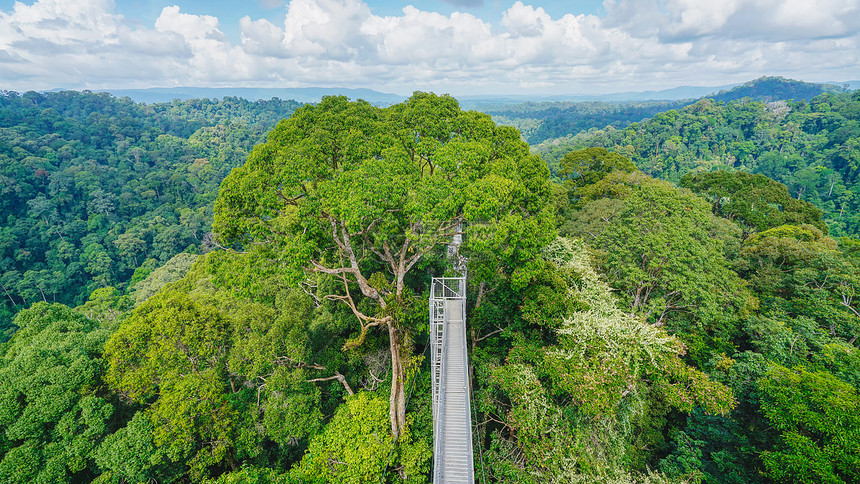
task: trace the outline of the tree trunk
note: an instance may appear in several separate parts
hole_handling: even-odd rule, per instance
[[[15,301],[12,297],[5,285],[1,285],[5,293],[13,304],[13,307],[17,307],[17,305]]]
[[[400,435],[405,428],[406,421],[405,382],[402,354],[403,348],[394,321],[389,321],[388,325],[390,345],[392,370],[392,378],[389,410],[391,427],[393,438],[397,441]]]

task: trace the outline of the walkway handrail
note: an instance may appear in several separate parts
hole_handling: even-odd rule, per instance
[[[441,477],[442,466],[438,464],[437,459],[444,456],[442,447],[444,442],[444,418],[436,418],[437,412],[434,416],[434,474],[432,482],[437,483],[442,482]],[[439,386],[437,390],[437,409],[444,409],[445,401],[445,374],[443,370],[440,375]],[[441,333],[443,342],[445,342],[447,321],[447,314],[445,314]],[[443,343],[439,357],[444,362],[447,355],[447,347]]]
[[[466,277],[450,277],[446,278],[433,278],[429,303],[432,356],[434,459],[433,482],[437,484],[450,483],[474,482],[472,427],[470,397],[470,381],[465,324],[466,320]]]

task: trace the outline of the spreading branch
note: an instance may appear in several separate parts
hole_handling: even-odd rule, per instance
[[[475,338],[475,342],[479,342],[484,340],[494,335],[502,332],[503,331],[502,327],[497,329],[483,336],[477,337]]]
[[[320,365],[317,363],[308,363],[285,356],[280,356],[275,358],[275,364],[282,366],[290,366],[294,368],[305,368],[323,371],[327,370],[325,366]],[[337,371],[335,371],[333,376],[308,379],[305,381],[310,382],[317,382],[337,380],[342,384],[349,395],[354,395],[354,393],[347,381],[344,375]],[[259,399],[259,387],[258,389],[258,401]],[[261,389],[266,384],[260,386]],[[261,377],[264,381],[266,379]]]
[[[338,380],[342,384],[349,395],[354,395],[353,391],[347,382],[344,376],[338,372],[335,372],[335,375],[328,377],[322,378],[308,379],[307,382],[320,382],[325,381]]]
[[[343,347],[345,349],[351,349],[360,346],[364,341],[370,329],[383,324],[389,324],[391,321],[391,316],[385,316],[380,318],[369,316],[358,309],[352,297],[349,286],[349,282],[345,273],[341,273],[340,276],[344,286],[344,295],[329,294],[323,297],[328,300],[344,302],[359,320],[361,327],[361,333],[357,339],[346,342]]]

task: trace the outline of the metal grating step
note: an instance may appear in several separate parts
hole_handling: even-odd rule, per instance
[[[465,314],[465,278],[460,278],[434,279],[431,289],[430,315],[433,350],[433,406],[434,422],[434,484],[458,483],[473,484],[474,474],[472,448],[472,432],[468,383],[468,357],[466,348]]]

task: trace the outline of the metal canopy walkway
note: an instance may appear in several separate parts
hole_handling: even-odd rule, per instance
[[[433,278],[430,299],[430,323],[432,366],[432,405],[434,424],[434,484],[465,483],[474,484],[474,474],[468,364],[465,324],[466,306],[466,286],[465,277],[454,278]]]

